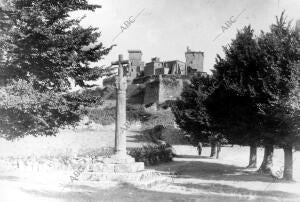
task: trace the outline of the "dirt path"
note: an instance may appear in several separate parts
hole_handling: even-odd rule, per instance
[[[154,169],[162,171],[170,171],[177,175],[173,178],[173,182],[167,186],[163,187],[156,187],[151,190],[162,191],[170,193],[178,193],[190,195],[194,194],[216,196],[232,197],[233,196],[237,199],[245,200],[282,201],[300,201],[299,195],[300,197],[299,183],[290,183],[274,182],[270,176],[262,176],[251,170],[245,168],[247,161],[248,148],[236,146],[232,148],[230,147],[223,147],[220,159],[217,160],[209,158],[210,148],[204,148],[203,152],[203,156],[197,156],[196,148],[189,146],[175,146],[177,153],[181,154],[171,163],[153,167]],[[282,157],[281,151],[275,151],[275,162]],[[259,148],[258,157],[259,164],[262,160],[263,150]],[[299,177],[299,173],[295,173],[296,180],[300,181]],[[299,164],[296,164],[294,170],[299,171]],[[300,157],[298,153],[296,157]]]

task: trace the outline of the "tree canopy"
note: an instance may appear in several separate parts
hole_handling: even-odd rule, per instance
[[[254,35],[254,31],[250,25],[237,32],[236,38],[232,40],[231,44],[223,48],[225,55],[224,59],[217,55],[216,63],[214,67],[213,75],[218,83],[218,86],[208,99],[207,104],[208,110],[211,117],[219,126],[222,130],[223,133],[231,143],[246,145],[259,143],[260,131],[261,126],[260,121],[259,110],[256,104],[260,91],[259,87],[261,82],[257,75],[258,70],[262,67],[263,64],[262,55]]]
[[[300,56],[298,49],[300,45],[298,36],[295,30],[287,20],[283,12],[281,16],[276,18],[276,23],[271,25],[270,32],[262,33],[259,38],[258,43],[262,50],[266,65],[261,72],[264,73],[264,81],[261,87],[262,90],[265,95],[263,100],[259,103],[260,110],[265,118],[265,134],[273,140],[277,145],[281,146],[294,144],[297,141],[300,127],[299,123],[299,100],[299,70]]]
[[[192,134],[196,135],[197,133],[203,137],[205,131],[219,132],[226,136],[229,142],[242,145],[248,145],[255,146],[261,144],[265,146],[265,160],[270,162],[274,144],[284,149],[285,155],[285,161],[284,178],[289,180],[292,179],[292,147],[300,143],[300,106],[299,77],[300,57],[299,48],[300,46],[299,35],[287,20],[283,12],[270,27],[270,31],[265,33],[261,32],[259,36],[254,36],[254,30],[249,26],[243,28],[229,44],[223,48],[225,55],[223,58],[217,55],[216,63],[214,67],[213,74],[209,80],[215,82],[204,82],[205,78],[199,77],[193,78],[192,83],[182,94],[182,98],[178,100],[174,108],[175,117],[177,122],[182,129]],[[205,89],[212,89],[209,92]]]
[[[92,67],[93,63],[99,61],[110,52],[112,47],[106,48],[99,40],[100,34],[95,27],[84,27],[79,24],[83,18],[76,19],[72,18],[71,13],[78,10],[94,11],[102,6],[89,4],[86,0],[73,0],[69,1],[59,0],[7,0],[0,10],[0,79],[2,84],[0,102],[0,133],[6,138],[10,139],[27,135],[54,135],[60,127],[76,123],[80,117],[80,103],[96,102],[99,98],[85,97],[69,93],[72,79],[78,85],[84,87],[89,86],[84,82],[95,80],[107,73],[107,69],[102,67]]]
[[[212,135],[216,129],[213,125],[207,112],[205,101],[210,94],[214,89],[214,80],[210,76],[199,74],[191,79],[191,84],[185,87],[181,95],[181,98],[175,101],[172,105],[172,111],[174,114],[176,123],[180,126],[179,127],[188,133],[192,135],[193,139],[202,141],[208,141],[208,136]]]

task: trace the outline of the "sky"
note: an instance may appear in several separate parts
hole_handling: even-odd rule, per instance
[[[103,7],[93,12],[79,12],[75,15],[81,15],[85,14],[86,18],[82,22],[83,26],[90,26],[98,27],[101,32],[101,37],[98,39],[107,47],[113,44],[116,44],[108,56],[101,60],[100,65],[110,65],[111,62],[117,60],[119,54],[123,54],[126,60],[128,57],[128,50],[133,49],[140,49],[143,53],[143,61],[148,62],[154,57],[158,57],[164,61],[177,59],[185,62],[185,58],[184,54],[188,45],[192,51],[204,51],[204,71],[209,73],[215,62],[216,54],[223,56],[222,46],[229,44],[239,30],[245,26],[250,24],[258,35],[261,30],[268,31],[269,27],[275,20],[275,16],[280,14],[284,10],[289,19],[294,21],[300,18],[300,0],[89,0],[90,3],[101,5]],[[131,24],[125,23],[131,20]]]

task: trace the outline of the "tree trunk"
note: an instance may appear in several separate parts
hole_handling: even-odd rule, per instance
[[[217,148],[215,142],[214,142],[212,143],[211,144],[211,153],[210,157],[215,158],[216,158],[216,150]]]
[[[284,147],[284,166],[283,179],[290,181],[294,180],[293,179],[293,153],[292,146],[287,146],[289,147]]]
[[[250,145],[250,152],[249,163],[247,167],[248,168],[256,168],[257,166],[257,146],[253,145]]]
[[[264,152],[264,156],[263,161],[258,171],[258,172],[262,173],[269,174],[271,173],[271,169],[273,160],[273,155],[274,149],[273,145],[266,145],[265,148]]]

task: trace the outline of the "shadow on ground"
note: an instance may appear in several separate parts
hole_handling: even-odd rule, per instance
[[[237,197],[250,196],[255,198],[255,201],[283,201],[287,200],[296,201],[300,201],[298,194],[277,190],[269,190],[267,184],[276,183],[269,175],[261,175],[254,171],[250,171],[242,167],[215,162],[216,160],[206,156],[186,155],[177,155],[173,162],[163,164],[163,165],[148,167],[160,171],[175,173],[173,185],[177,186],[184,190],[192,189],[215,195],[234,195]],[[251,189],[234,186],[240,183],[251,183]],[[266,188],[258,190],[254,183],[262,183],[266,182]],[[229,185],[221,181],[232,181],[234,185]],[[202,182],[201,180],[207,180]]]
[[[13,176],[8,176],[0,175],[0,181],[18,181],[19,179],[19,177]]]
[[[237,196],[240,195],[249,195],[257,197],[261,197],[266,198],[266,197],[270,198],[274,198],[280,199],[281,202],[284,199],[299,199],[300,195],[286,192],[282,191],[266,190],[252,190],[244,188],[240,188],[228,185],[221,184],[217,183],[211,183],[191,184],[176,183],[176,185],[187,188],[191,188],[209,192],[211,193],[228,194],[232,195],[232,194]]]
[[[194,201],[196,202],[205,201],[221,201],[225,200],[233,202],[238,201],[245,201],[249,199],[247,196],[243,196],[231,195],[233,196],[204,194],[200,195],[189,195],[174,193],[161,192],[139,189],[127,184],[125,184],[117,187],[106,190],[98,190],[93,187],[83,186],[73,186],[71,191],[65,192],[41,191],[23,189],[22,191],[35,196],[48,198],[55,199],[63,199],[62,201],[68,202],[71,201],[83,202],[114,201],[130,202],[145,201],[176,202]],[[271,198],[266,198],[266,195],[262,195],[265,197],[261,197],[258,195],[250,201],[279,201]],[[225,189],[231,190],[231,193],[236,193],[241,190],[239,189],[234,190],[234,188],[229,186]],[[275,195],[279,195],[282,193],[275,193]],[[209,185],[207,185],[207,189],[209,189]],[[289,195],[288,199],[292,199]],[[242,190],[246,193],[248,191]]]
[[[207,156],[192,155],[176,155],[176,158],[193,159],[213,159],[211,157]]]
[[[274,183],[273,177],[272,179],[270,175],[262,175],[254,171],[250,171],[242,167],[214,162],[216,160],[206,156],[184,155],[177,155],[173,162],[167,163],[161,165],[148,167],[160,171],[171,171],[179,174],[181,178],[193,178],[205,180],[213,180],[234,181],[256,181]],[[208,162],[211,160],[212,162]]]

